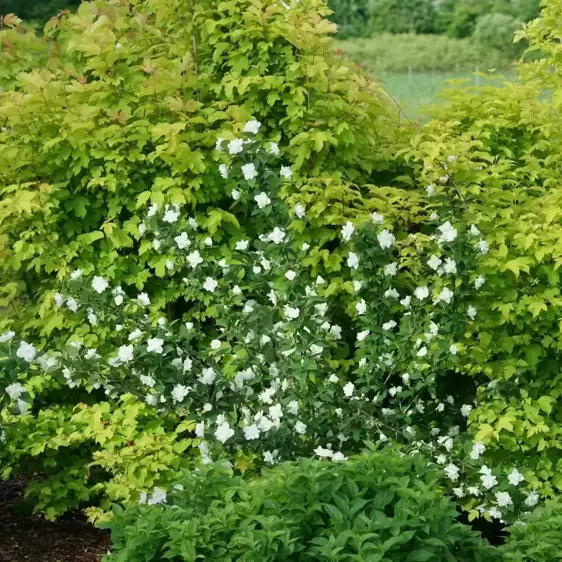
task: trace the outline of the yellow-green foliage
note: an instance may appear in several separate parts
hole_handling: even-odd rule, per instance
[[[0,266],[4,283],[2,304],[17,307],[18,326],[47,334],[62,327],[63,317],[54,310],[47,292],[55,278],[67,274],[71,266],[98,270],[128,286],[149,287],[159,295],[158,307],[182,297],[177,286],[153,279],[163,274],[165,258],[138,242],[139,207],[149,201],[186,203],[195,209],[202,228],[214,234],[238,227],[218,181],[216,138],[233,136],[250,117],[263,122],[263,134],[276,140],[304,182],[321,195],[326,181],[343,195],[349,182],[368,183],[393,167],[396,139],[402,134],[389,112],[387,101],[375,85],[353,69],[332,58],[331,23],[321,17],[327,10],[318,0],[307,0],[288,10],[275,1],[243,0],[194,2],[151,0],[147,1],[84,3],[77,14],[51,20],[46,29],[47,39],[56,45],[59,54],[50,58],[49,64],[18,75],[16,84],[0,96]]]

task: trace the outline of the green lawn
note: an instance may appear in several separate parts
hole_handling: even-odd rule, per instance
[[[447,87],[446,80],[466,78],[472,81],[472,84],[484,84],[488,81],[484,78],[475,76],[472,72],[414,72],[410,75],[406,73],[381,72],[375,77],[401,106],[407,117],[413,120],[423,119],[425,113],[424,108],[443,101],[439,94]],[[501,72],[507,80],[512,81],[517,79],[516,72],[512,69],[507,69]],[[500,81],[494,79],[494,85],[501,85]]]

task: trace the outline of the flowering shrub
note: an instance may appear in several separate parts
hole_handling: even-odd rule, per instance
[[[157,489],[146,501],[153,505],[133,507],[118,515],[109,525],[112,531],[113,553],[105,559],[130,562],[169,559],[193,560],[197,559],[262,561],[293,560],[390,560],[394,561],[435,560],[491,561],[498,559],[495,550],[466,527],[456,523],[457,511],[436,484],[436,475],[419,456],[399,457],[392,453],[379,453],[345,463],[329,464],[324,461],[303,461],[295,465],[286,463],[266,471],[262,477],[249,481],[227,475],[216,469],[194,473],[182,479],[168,495]]]
[[[277,145],[254,140],[261,124],[250,120],[245,137],[216,143],[224,161],[219,167],[232,199],[232,211],[242,207],[257,227],[250,239],[247,231],[233,230],[230,236],[206,229],[175,205],[151,206],[139,228],[142,247],[156,251],[175,285],[181,285],[189,322],[170,321],[154,308],[151,296],[144,292],[131,295],[103,277],[75,270],[53,300],[61,311],[84,319],[65,349],[40,352],[10,331],[0,337],[6,344],[6,395],[11,405],[23,413],[35,405],[29,389],[16,379],[19,372],[26,378],[39,369],[51,374],[58,384],[93,391],[103,388],[111,400],[130,393],[165,415],[176,417],[191,434],[188,445],[198,446],[203,465],[224,457],[241,470],[312,455],[339,461],[359,452],[367,441],[396,442],[411,450],[422,450],[444,468],[444,477],[466,508],[501,518],[539,501],[537,496],[525,494],[524,476],[513,466],[502,474],[483,464],[484,444],[468,442],[461,433],[473,406],[441,388],[445,373],[457,371],[466,351],[461,339],[479,313],[475,304],[486,279],[472,273],[489,246],[476,226],[454,221],[454,207],[442,206],[450,221],[432,214],[424,232],[413,235],[397,231],[377,212],[348,221],[341,229],[338,256],[346,256],[340,280],[329,282],[315,273],[314,223],[298,193],[286,200],[279,195],[291,187],[292,169],[277,162]],[[107,487],[109,498],[128,498],[150,490],[149,482],[131,479],[129,488]],[[175,474],[167,471],[150,479],[164,486]],[[103,336],[101,348],[91,347],[93,329]],[[123,465],[105,462],[103,466],[116,471],[120,484]],[[349,303],[338,296],[338,285],[351,294]]]

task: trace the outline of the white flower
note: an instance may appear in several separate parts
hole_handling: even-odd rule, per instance
[[[120,347],[118,351],[118,357],[119,361],[123,363],[127,363],[133,360],[134,354],[134,347],[131,345],[125,345]]]
[[[456,262],[453,259],[447,258],[444,264],[443,269],[446,274],[456,274],[457,272]]]
[[[152,204],[149,208],[147,212],[147,216],[150,217],[154,216],[157,212],[158,211],[158,207],[157,204]]]
[[[284,313],[287,319],[290,320],[298,319],[300,312],[299,308],[294,308],[287,305],[284,308]]]
[[[512,499],[509,493],[507,492],[497,492],[495,495],[498,507],[506,507],[513,504]]]
[[[325,303],[321,303],[314,305],[315,311],[315,313],[319,315],[320,316],[325,316],[327,312],[328,308],[328,303],[324,302]]]
[[[437,220],[439,216],[436,212],[432,212],[430,215],[430,220]]]
[[[332,325],[330,329],[330,334],[337,339],[341,339],[342,332],[342,328],[338,325]]]
[[[213,243],[212,238],[208,237],[207,236],[204,240],[205,245],[209,247],[212,247]]]
[[[157,239],[155,239],[154,241],[153,239],[152,245],[153,249],[157,251],[161,246],[161,241]]]
[[[204,369],[203,369],[201,374],[198,378],[199,382],[205,385],[212,385],[216,378],[216,374],[214,370],[211,368],[206,368]]]
[[[417,356],[420,357],[426,357],[428,352],[427,347],[423,346],[425,347],[420,348],[418,352],[417,351]]]
[[[257,135],[261,126],[260,122],[256,120],[251,120],[246,123],[244,127],[243,132],[251,133],[255,135]]]
[[[398,264],[396,263],[389,263],[391,264],[387,264],[384,268],[384,274],[387,276],[394,276],[397,274],[397,270]]]
[[[147,306],[150,305],[150,300],[147,294],[145,293],[140,293],[137,298],[138,303],[143,306]]]
[[[376,212],[373,212],[371,216],[371,219],[374,224],[383,224],[384,220],[384,216]]]
[[[109,285],[107,281],[103,278],[96,275],[93,279],[92,283],[92,287],[96,292],[100,294],[104,292],[108,287]]]
[[[414,296],[419,300],[423,300],[427,298],[429,295],[429,289],[425,286],[421,286],[423,287],[417,287],[414,292]]]
[[[334,454],[332,450],[330,449],[326,449],[320,446],[318,446],[314,451],[314,453],[318,456],[322,458],[331,458]]]
[[[253,440],[258,439],[260,435],[260,431],[257,425],[253,424],[251,425],[243,428],[243,431],[245,439],[249,441],[249,440]]]
[[[134,331],[130,333],[128,337],[129,341],[132,341],[139,338],[143,333],[140,329],[135,329]]]
[[[146,226],[143,221],[142,223],[140,223],[138,227],[138,231],[141,236],[146,232]]]
[[[205,428],[205,422],[203,421],[204,422],[197,423],[195,427],[195,435],[200,438],[204,438]]]
[[[171,396],[175,404],[183,401],[185,397],[189,394],[189,388],[183,385],[179,384],[176,384],[171,392]]]
[[[267,236],[267,240],[272,242],[276,244],[281,244],[284,240],[286,235],[285,231],[279,228],[280,227],[275,227],[273,231]]]
[[[214,339],[213,341],[212,339],[210,346],[212,350],[217,350],[221,348],[221,341],[216,339]]]
[[[483,255],[488,253],[489,251],[489,243],[484,240],[479,240],[478,245],[479,250]]]
[[[18,400],[22,394],[27,390],[25,388],[22,384],[18,383],[12,383],[5,388],[6,393],[10,396],[10,398],[14,400]]]
[[[363,315],[366,313],[367,307],[366,301],[363,298],[361,301],[356,304],[355,308],[358,315]]]
[[[481,234],[478,228],[473,224],[472,223],[470,230],[470,234],[472,234],[474,236],[478,236]]]
[[[215,436],[220,443],[224,443],[234,435],[234,430],[231,429],[229,423],[225,421],[218,426],[215,432]]]
[[[457,355],[458,351],[458,349],[457,345],[453,344],[452,344],[449,349],[450,353],[453,355]]]
[[[397,290],[391,287],[384,293],[385,298],[390,298],[399,299],[400,296]]]
[[[394,320],[390,320],[390,321],[385,323],[382,325],[382,329],[385,331],[389,331],[393,329],[393,328],[397,326],[397,324]]]
[[[220,137],[216,140],[215,150],[220,151],[222,150],[222,145],[225,140],[224,138]]]
[[[234,155],[240,153],[243,149],[244,143],[243,139],[234,139],[229,142],[227,146],[229,154]]]
[[[350,252],[348,256],[347,263],[348,267],[352,269],[357,269],[359,265],[359,260],[358,256],[354,252]]]
[[[447,456],[443,454],[441,454],[436,457],[436,463],[442,465],[444,465],[447,461]]]
[[[163,348],[164,340],[163,340],[159,338],[152,338],[147,340],[147,352],[150,353],[162,354],[163,352]]]
[[[284,166],[282,166],[280,172],[281,177],[286,178],[284,179],[289,179],[292,177],[293,173],[290,167]]]
[[[295,425],[295,431],[298,433],[302,435],[306,433],[307,427],[307,425],[300,421],[297,421]]]
[[[538,492],[534,491],[529,493],[524,501],[524,504],[529,507],[532,507],[538,504],[539,500],[539,496]]]
[[[428,197],[430,197],[434,195],[435,191],[435,186],[431,184],[426,187],[426,192]]]
[[[450,464],[444,467],[444,471],[446,475],[451,481],[455,481],[458,480],[458,479],[460,472],[459,468],[453,464]]]
[[[269,147],[269,152],[275,156],[279,156],[280,152],[278,144],[274,142],[270,142]]]
[[[498,483],[497,478],[492,474],[491,470],[487,466],[483,466],[480,470],[481,476],[480,478],[483,486],[489,490]]]
[[[165,504],[167,500],[166,491],[160,488],[155,487],[153,493],[149,499],[148,497],[147,504],[150,505]]]
[[[152,388],[155,386],[156,382],[154,378],[150,376],[144,375],[139,376],[141,383],[150,388]]]
[[[437,228],[441,232],[441,236],[439,238],[439,242],[443,243],[448,242],[453,242],[456,238],[458,233],[456,229],[452,225],[448,220],[442,225]]]
[[[296,217],[301,218],[301,219],[305,217],[306,213],[305,207],[301,204],[299,203],[295,206],[294,211]]]
[[[475,442],[472,448],[470,453],[470,457],[472,460],[476,460],[485,452],[486,448],[484,444],[480,442]]]
[[[339,380],[337,376],[338,375],[332,374],[328,379],[329,382],[333,383],[337,383]]]
[[[442,260],[437,256],[433,254],[427,262],[427,265],[436,272],[442,262]]]
[[[323,349],[322,347],[316,344],[312,344],[309,349],[311,354],[313,357],[316,356],[320,355],[322,353]]]
[[[273,451],[267,451],[263,453],[264,462],[268,463],[269,464],[273,464],[277,457],[278,453],[277,449]]]
[[[16,353],[17,357],[22,359],[29,363],[30,363],[36,358],[37,352],[34,346],[24,341],[21,341],[18,349]]]
[[[347,459],[342,452],[335,452],[332,456],[332,461],[335,462],[343,462],[347,460]]]
[[[393,246],[395,242],[395,236],[391,232],[385,229],[380,233],[378,234],[377,239],[381,248],[381,249],[385,249],[389,248]]]
[[[255,166],[253,163],[249,163],[242,166],[241,170],[245,179],[249,181],[254,179],[256,178],[258,174]]]
[[[297,401],[295,400],[293,400],[287,404],[287,408],[291,414],[296,415],[298,414],[299,409],[299,405]]]
[[[409,308],[411,303],[411,296],[406,296],[406,297],[400,300],[400,304],[407,308]]]
[[[393,397],[401,392],[402,392],[402,387],[400,386],[396,387],[393,387],[389,388],[389,392],[388,390],[390,396]]]
[[[70,278],[72,280],[77,280],[81,278],[82,274],[82,270],[80,269],[76,269],[71,273]]]
[[[236,189],[233,189],[231,193],[233,200],[239,200],[240,196],[240,191]]]
[[[295,279],[296,275],[296,273],[292,270],[290,270],[285,273],[285,277],[289,280],[292,281]]]
[[[0,343],[4,343],[9,341],[12,340],[15,336],[17,334],[13,331],[7,331],[0,335]]]
[[[467,404],[464,404],[461,408],[461,415],[464,417],[468,417],[470,414],[472,410],[472,406]]]
[[[514,486],[517,486],[526,479],[524,477],[517,469],[513,469],[511,473],[507,477],[510,484]]]
[[[318,275],[315,281],[315,282],[317,285],[321,285],[325,284],[325,280],[319,275]]]
[[[247,240],[241,240],[236,243],[235,249],[238,251],[244,251],[248,249],[249,245],[249,241]]]
[[[480,275],[481,276],[477,277],[474,283],[475,287],[477,290],[481,288],[484,285],[485,281],[484,277]]]
[[[355,231],[355,228],[352,222],[349,221],[342,227],[341,234],[344,241],[349,241],[353,235]]]
[[[190,241],[188,236],[186,232],[182,232],[182,233],[174,238],[174,240],[179,249],[182,250],[189,246],[191,242]]]
[[[303,252],[307,252],[310,248],[310,244],[306,243],[303,243],[301,247],[301,249]]]
[[[343,387],[344,396],[349,397],[351,397],[354,393],[355,387],[353,383],[349,382]]]
[[[448,303],[446,304],[450,304],[454,294],[449,288],[445,287],[442,291],[437,298],[438,301],[442,301]]]
[[[359,332],[357,335],[357,341],[360,342],[364,341],[368,336],[370,334],[370,330],[366,330]]]
[[[209,292],[214,292],[218,286],[218,282],[214,279],[210,277],[207,277],[203,285],[203,289]]]
[[[64,304],[65,299],[64,296],[59,293],[55,293],[53,298],[54,298],[56,304],[59,308],[63,306]]]
[[[362,287],[362,283],[360,281],[354,280],[353,283],[353,288],[355,292],[356,292],[360,291]]]
[[[474,320],[477,314],[477,311],[475,307],[471,305],[470,305],[467,312],[468,316],[473,320]]]
[[[173,224],[173,223],[177,222],[178,219],[180,215],[179,209],[176,207],[174,208],[167,208],[163,216],[162,220],[165,222]]]
[[[123,295],[119,294],[118,294],[114,297],[114,301],[117,306],[119,306],[124,303],[124,299]]]

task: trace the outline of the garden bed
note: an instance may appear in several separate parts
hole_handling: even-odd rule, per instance
[[[23,500],[24,483],[19,480],[9,482],[0,482],[0,560],[4,562],[21,562],[25,561],[42,562],[98,562],[109,549],[110,541],[108,533],[94,528],[88,524],[80,513],[73,513],[53,524],[39,517],[30,515]]]

